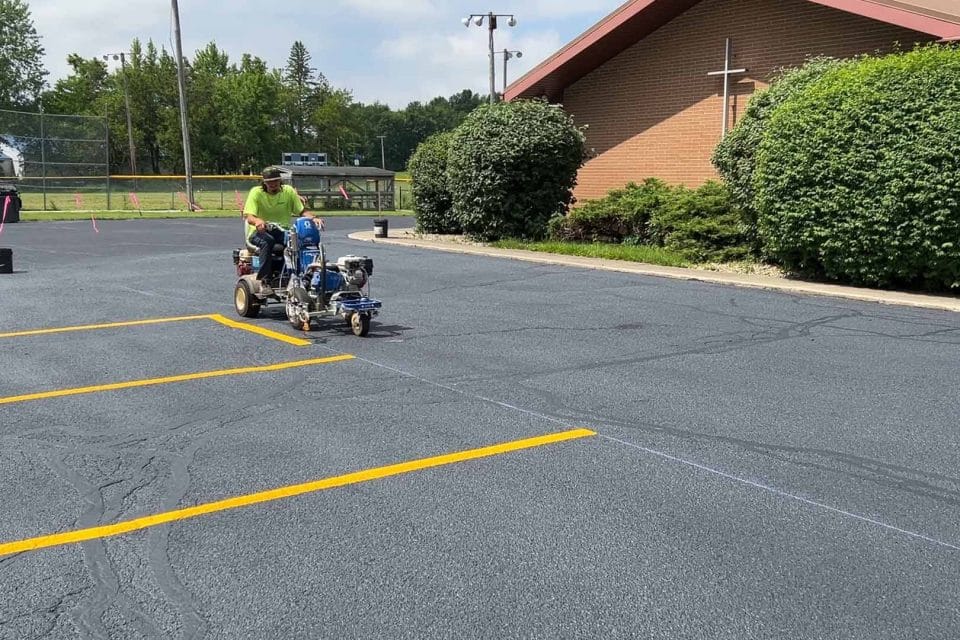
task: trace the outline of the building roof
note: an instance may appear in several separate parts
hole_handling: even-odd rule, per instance
[[[352,166],[307,166],[279,165],[281,172],[291,176],[330,177],[375,178],[395,178],[395,172],[374,167]]]
[[[559,99],[563,89],[691,8],[701,0],[629,0],[550,57],[510,85],[505,92],[505,100],[546,96],[553,100]],[[806,0],[836,9],[938,37],[944,40],[960,40],[960,0]]]

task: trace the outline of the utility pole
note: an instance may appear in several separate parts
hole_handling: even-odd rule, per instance
[[[380,135],[376,136],[380,139],[382,165],[382,169],[385,169],[385,160],[384,143],[385,135]]]
[[[188,121],[188,111],[182,51],[179,12],[177,0],[171,0],[174,26],[174,37],[178,82],[184,159],[185,167],[187,199],[191,209],[195,207],[192,174],[192,165]]]
[[[488,16],[489,48],[489,72],[490,94],[490,104],[494,104],[497,100],[497,96],[495,84],[495,64],[494,41],[494,31],[497,27],[497,16],[491,12]]]

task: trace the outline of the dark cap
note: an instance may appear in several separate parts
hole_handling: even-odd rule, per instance
[[[267,181],[276,180],[281,178],[281,174],[279,169],[274,166],[267,166],[262,172],[262,180]]]

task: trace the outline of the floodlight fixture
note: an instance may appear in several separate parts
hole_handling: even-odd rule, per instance
[[[522,52],[518,50],[511,50],[505,49],[502,51],[503,57],[503,94],[505,95],[507,87],[507,61],[515,57],[518,58],[522,58]]]
[[[477,26],[483,26],[484,19],[487,18],[487,26],[489,43],[490,87],[490,103],[495,103],[497,100],[497,94],[495,86],[495,64],[494,33],[498,25],[497,18],[508,18],[507,25],[513,27],[517,25],[517,20],[513,14],[498,14],[491,12],[484,14],[471,14],[467,17],[460,20],[466,27],[470,26],[471,21]]]

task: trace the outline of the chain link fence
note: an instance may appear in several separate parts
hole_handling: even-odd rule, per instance
[[[110,174],[110,144],[108,124],[103,117],[51,114],[0,110],[0,142],[6,155],[12,155],[17,174],[15,180],[25,211],[154,211],[189,210],[185,176],[135,176]],[[241,210],[248,189],[259,183],[259,176],[239,175],[193,176],[194,201],[203,210]],[[395,192],[395,208],[412,209],[412,191],[409,183],[399,179]]]

